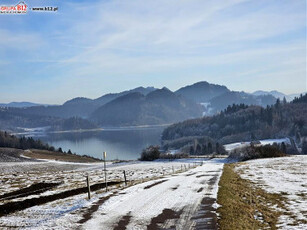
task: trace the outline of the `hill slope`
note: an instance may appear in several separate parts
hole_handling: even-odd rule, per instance
[[[121,125],[150,125],[171,123],[189,118],[201,116],[201,107],[195,103],[189,101],[175,94],[166,88],[153,91],[145,96],[140,93],[130,93],[120,97],[104,105],[98,109],[91,115],[90,119],[101,125],[108,125],[112,126]]]
[[[288,136],[295,137],[299,143],[305,135],[305,138],[307,135],[307,104],[302,102],[300,103],[291,103],[283,104],[277,103],[273,106],[269,106],[265,109],[258,106],[253,106],[247,107],[243,105],[238,105],[230,106],[225,110],[219,114],[211,117],[205,117],[197,119],[189,120],[172,125],[165,129],[162,136],[162,140],[167,141],[179,138],[193,136],[208,136],[217,140],[221,143],[225,144],[240,141],[248,141],[260,139],[276,138]]]
[[[268,105],[272,105],[276,102],[276,98],[271,95],[262,95],[256,96],[248,94],[244,92],[240,92],[230,91],[225,93],[211,99],[210,101],[211,113],[214,114],[222,110],[226,109],[228,105],[237,104],[256,105],[262,106],[265,107]]]
[[[156,88],[150,87],[145,88],[143,87],[139,87],[134,89],[121,92],[122,93],[107,94],[100,97],[96,99],[92,99],[81,97],[74,98],[66,102],[62,105],[50,106],[38,106],[27,108],[21,111],[22,113],[27,114],[32,114],[44,116],[51,116],[63,118],[68,118],[76,116],[79,117],[86,118],[97,109],[101,106],[119,97],[133,92],[137,92],[141,93],[145,95],[154,90]]]
[[[211,99],[222,94],[230,91],[227,87],[219,85],[213,84],[211,84],[205,81],[201,81],[203,82],[198,82],[192,85],[189,85],[181,88],[175,92],[178,95],[180,95],[193,101],[199,103],[207,102]]]

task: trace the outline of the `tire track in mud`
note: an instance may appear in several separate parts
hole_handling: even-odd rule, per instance
[[[166,182],[168,180],[164,179],[166,180],[162,180],[149,185],[144,187],[144,189],[149,189],[153,187],[162,183]]]
[[[43,182],[39,183],[33,184],[32,185],[22,189],[4,194],[0,196],[0,201],[7,200],[9,200],[22,197],[26,197],[26,196],[39,194],[43,192],[47,191],[53,188],[58,186],[58,185],[62,184],[62,182],[56,183],[48,183]]]
[[[217,200],[215,198],[205,197],[201,200],[201,202],[196,213],[192,216],[191,220],[195,221],[196,223],[193,229],[198,230],[217,230],[217,219],[216,208],[214,208],[214,204]],[[212,190],[213,187],[216,183],[218,179],[219,174],[214,174],[213,177],[208,180],[209,189]],[[203,188],[199,189],[201,190],[200,193],[203,189]]]
[[[92,218],[93,213],[95,213],[99,208],[102,204],[114,195],[116,195],[116,193],[112,194],[108,196],[100,198],[100,199],[93,204],[88,208],[86,210],[83,214],[82,217],[82,219],[78,221],[79,224],[83,224],[88,221],[88,220]]]
[[[193,219],[196,223],[194,229],[199,230],[216,230],[217,228],[217,219],[216,210],[213,206],[216,200],[214,198],[210,198],[206,197],[204,198],[203,198],[199,207],[199,209],[196,213],[191,219],[192,221]]]
[[[61,199],[64,199],[71,196],[78,195],[83,193],[87,193],[88,190],[86,186],[81,188],[74,189],[72,190],[68,190],[63,192],[50,195],[33,198],[20,201],[5,203],[7,204],[0,205],[0,217],[18,211],[24,210],[24,209],[43,204],[47,203]],[[90,186],[92,192],[106,187],[104,182],[102,183],[95,184]],[[112,181],[114,182],[108,182],[108,186],[116,185],[124,182]]]
[[[200,204],[196,206],[192,205],[187,206],[178,211],[170,209],[164,209],[160,214],[155,217],[151,219],[151,223],[147,227],[148,230],[165,229],[177,229],[180,221],[181,223],[181,229],[206,230],[217,230],[217,219],[216,208],[213,206],[217,199],[208,197],[209,193],[206,193],[204,198],[201,200]],[[210,176],[212,177],[208,180],[205,181],[203,180],[199,183],[208,185],[208,189],[212,190],[218,179],[219,174],[205,174],[200,176],[195,173],[192,173],[187,176],[195,175],[196,178],[199,178],[203,176]],[[201,192],[206,188],[202,187],[195,192],[199,193]]]
[[[148,225],[147,226],[147,230],[154,230],[161,229],[165,229],[165,227],[160,225],[166,224],[165,223],[166,221],[173,220],[178,220],[183,211],[184,210],[175,211],[171,209],[164,209],[161,214],[151,219],[151,223]],[[170,229],[174,229],[177,227],[174,225],[167,227]]]
[[[113,230],[125,230],[130,221],[132,216],[131,216],[129,212],[128,214],[122,217],[116,225]]]

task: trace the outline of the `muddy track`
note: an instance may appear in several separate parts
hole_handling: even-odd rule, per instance
[[[164,209],[161,214],[151,219],[151,223],[147,226],[147,230],[152,230],[163,229],[165,228],[160,228],[160,225],[163,225],[167,220],[176,219],[178,220],[179,219],[181,214],[182,214],[182,210],[178,211],[175,211],[171,209]],[[172,226],[169,228],[174,229],[176,228],[176,226]]]
[[[215,199],[211,198],[203,198],[200,205],[198,210],[195,215],[190,219],[193,220],[196,222],[195,229],[198,230],[216,230],[217,228],[217,216],[215,212],[216,211],[214,207],[213,209],[213,205],[215,201]]]
[[[167,181],[168,180],[163,180],[159,181],[144,187],[144,189],[148,189],[155,186]]]
[[[26,196],[39,194],[43,192],[47,191],[61,184],[62,183],[47,183],[41,182],[43,183],[39,183],[33,184],[30,186],[19,190],[4,194],[0,196],[0,201],[7,200],[9,200],[22,197],[26,197]]]
[[[194,172],[192,173],[187,174],[184,176],[192,176],[198,173]]]
[[[115,194],[112,194],[106,197],[103,197],[101,198],[91,206],[88,208],[86,210],[83,214],[82,219],[78,221],[78,223],[83,224],[88,221],[88,220],[92,218],[93,213],[95,213],[102,204]]]
[[[113,230],[125,230],[130,221],[132,217],[129,212],[126,216],[123,216],[114,228]]]
[[[198,189],[197,192],[198,193],[202,192],[204,188],[205,187],[202,187]]]
[[[162,179],[158,179],[150,183],[134,185],[116,194],[119,197],[114,197],[103,204],[103,210],[96,207],[95,215],[86,223],[81,226],[84,229],[90,229],[94,226],[98,226],[102,229],[146,229],[150,230],[165,229],[171,230],[178,229],[194,229],[198,230],[207,229],[217,229],[217,220],[215,204],[216,200],[213,189],[217,186],[218,174],[222,169],[223,165],[212,163],[204,166],[195,168],[188,172],[181,173],[176,176],[170,176]],[[201,179],[199,175],[205,175]],[[218,171],[212,169],[220,169]],[[154,215],[151,214],[154,210]]]
[[[70,190],[59,193],[46,196],[42,196],[37,198],[26,199],[26,200],[7,203],[3,205],[0,205],[0,217],[14,212],[24,210],[24,209],[43,204],[57,200],[62,199],[64,199],[71,196],[78,195],[83,193],[87,193],[87,187],[84,187],[71,190]],[[95,191],[100,189],[105,188],[105,183],[99,183],[91,186],[91,191]],[[108,182],[108,186],[116,185],[121,183],[123,182],[114,181],[112,182]]]

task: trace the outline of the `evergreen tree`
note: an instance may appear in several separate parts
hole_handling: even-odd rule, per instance
[[[201,148],[200,144],[197,144],[196,150],[196,154],[201,154]]]
[[[205,155],[207,154],[207,147],[205,143],[202,147],[202,154]]]
[[[286,153],[286,146],[284,142],[282,142],[281,145],[281,151],[284,153]]]
[[[190,152],[189,150],[190,155],[193,155],[194,154],[194,150],[193,146],[190,146]]]
[[[210,155],[213,151],[212,147],[212,143],[210,141],[208,144],[208,152]]]
[[[302,154],[307,154],[307,142],[305,139],[302,144]]]

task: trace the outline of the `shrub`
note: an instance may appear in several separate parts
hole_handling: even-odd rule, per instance
[[[142,151],[140,160],[143,161],[152,161],[158,159],[160,156],[160,149],[159,151],[160,147],[158,146],[152,146],[152,145],[148,147]]]
[[[173,154],[160,154],[160,157],[158,158],[163,159],[167,159],[171,160],[184,158],[188,158],[189,156],[188,154],[182,153],[177,153]]]
[[[260,146],[255,146],[251,145],[253,146],[249,146],[242,148],[236,149],[231,152],[229,156],[229,158],[236,159],[240,161],[244,161],[254,159],[262,158],[281,157],[286,156],[286,154],[281,151],[278,147],[270,145]]]

